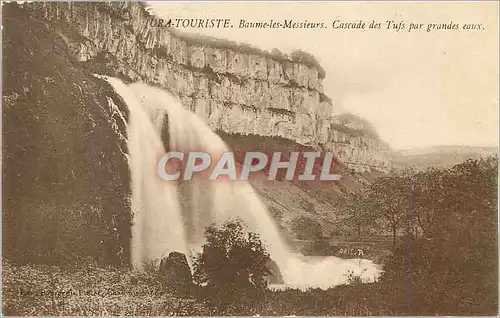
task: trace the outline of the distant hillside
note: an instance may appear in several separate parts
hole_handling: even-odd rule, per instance
[[[420,169],[424,169],[428,167],[449,167],[472,158],[485,157],[492,155],[498,154],[498,147],[482,147],[460,146],[434,146],[436,147],[414,148],[416,149],[394,151],[392,157],[393,167],[400,168],[414,167]]]
[[[301,218],[306,220],[311,226],[315,225],[324,237],[348,234],[341,224],[344,214],[341,210],[340,203],[346,192],[353,192],[361,190],[375,178],[385,174],[373,168],[370,172],[356,172],[342,164],[337,162],[331,172],[341,174],[341,181],[286,181],[281,179],[282,175],[278,174],[278,180],[270,181],[265,178],[252,178],[250,182],[268,208],[281,231],[290,241],[291,245],[297,247],[294,241],[299,233],[293,230],[294,223]],[[236,155],[236,160],[241,163],[242,159],[241,155],[248,151],[258,151],[266,153],[280,151],[285,154],[289,152],[296,151],[300,152],[317,150],[310,147],[302,145],[288,139],[277,137],[265,137],[253,135],[229,134],[219,131],[219,135]]]

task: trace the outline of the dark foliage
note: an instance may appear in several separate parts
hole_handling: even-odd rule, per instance
[[[434,169],[410,175],[407,180],[409,187],[409,204],[404,227],[405,239],[396,251],[393,261],[386,268],[388,276],[394,279],[404,276],[409,281],[412,297],[408,304],[410,312],[415,312],[432,315],[437,314],[459,315],[464,314],[496,314],[498,306],[498,285],[497,214],[497,191],[498,163],[497,158],[490,157],[485,159],[470,160],[449,169],[438,170]]]
[[[304,64],[308,66],[314,67],[318,69],[318,76],[323,79],[326,75],[325,71],[315,57],[311,54],[307,52],[300,50],[295,50],[297,51],[293,51],[290,55],[292,61],[298,62]]]
[[[349,113],[343,113],[338,115],[333,118],[338,122],[331,124],[331,128],[355,136],[369,136],[378,140],[380,140],[378,133],[372,124],[363,118],[359,116]],[[346,126],[352,123],[358,123],[362,125],[363,129],[356,129]]]
[[[217,306],[225,307],[235,303],[244,304],[253,300],[262,295],[267,286],[266,276],[270,274],[268,264],[270,260],[269,255],[256,233],[249,232],[240,220],[225,222],[220,228],[213,225],[208,227],[205,233],[207,241],[204,245],[202,252],[195,261],[194,281],[205,287],[204,288],[209,300]]]
[[[423,171],[407,170],[395,175],[385,176],[374,180],[366,192],[358,195],[360,201],[351,204],[354,208],[351,215],[356,222],[358,214],[368,213],[366,220],[378,220],[379,225],[383,226],[392,233],[394,254],[385,267],[386,272],[381,284],[406,290],[405,313],[431,315],[496,314],[498,303],[498,294],[497,207],[497,194],[498,160],[495,156],[470,160],[448,169],[430,169]]]
[[[127,152],[125,139],[119,136],[125,134],[125,124],[118,113],[117,108],[127,117],[126,107],[108,84],[81,70],[67,52],[64,41],[50,32],[44,24],[33,19],[14,2],[3,6],[3,116],[3,194],[3,256],[21,262],[37,262],[59,264],[90,257],[104,263],[128,263],[130,233],[129,180],[128,164],[122,152]]]

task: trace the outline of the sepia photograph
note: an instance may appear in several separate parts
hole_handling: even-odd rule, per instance
[[[495,1],[82,1],[2,1],[0,12],[2,26],[1,135],[2,146],[1,291],[2,316],[498,316],[498,285],[499,2]]]

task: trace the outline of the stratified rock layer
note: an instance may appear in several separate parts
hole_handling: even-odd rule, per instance
[[[126,2],[122,3],[35,3],[23,5],[39,18],[46,21],[66,42],[73,56],[99,73],[106,73],[135,81],[143,81],[162,86],[180,97],[184,105],[206,121],[213,129],[233,133],[283,137],[301,143],[336,152],[341,160],[356,170],[366,170],[372,167],[382,169],[388,168],[387,147],[379,139],[365,131],[334,126],[332,116],[335,111],[330,99],[323,94],[322,75],[317,66],[287,59],[244,45],[238,45],[223,40],[179,34],[176,30],[158,27],[152,22],[152,17],[141,3]]]

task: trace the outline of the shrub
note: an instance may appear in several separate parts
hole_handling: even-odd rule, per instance
[[[230,220],[218,227],[214,225],[209,226],[205,233],[207,242],[203,246],[203,251],[194,260],[194,279],[197,284],[204,286],[208,300],[219,307],[225,307],[236,304],[243,305],[263,295],[263,291],[267,288],[266,276],[270,274],[266,264],[270,261],[269,255],[256,233],[249,232],[240,220]]]
[[[314,67],[317,68],[319,78],[323,79],[326,75],[324,68],[323,68],[315,57],[315,56],[310,53],[301,50],[297,50],[293,52],[292,52],[290,57],[292,61],[305,64],[306,65],[310,67]]]

